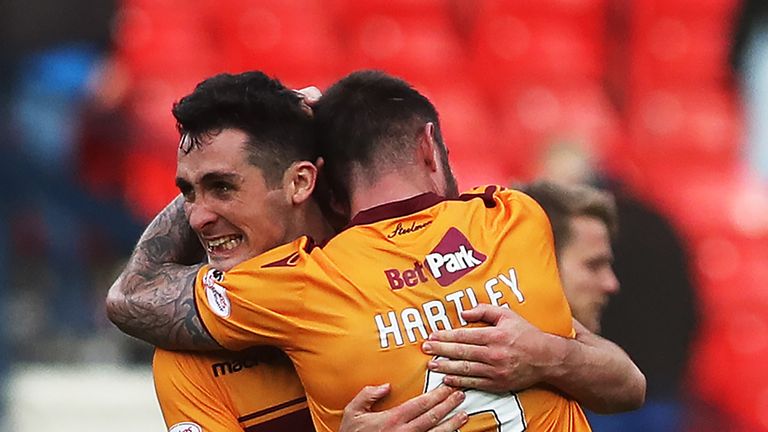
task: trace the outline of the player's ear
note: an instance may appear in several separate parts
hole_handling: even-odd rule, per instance
[[[417,149],[418,155],[417,154],[418,160],[422,161],[432,172],[436,172],[438,165],[438,148],[435,136],[435,125],[431,122],[427,122],[422,128],[419,135],[419,141]]]
[[[302,204],[308,200],[311,196],[316,184],[318,169],[314,164],[308,161],[299,161],[292,164],[286,172],[284,182],[285,190],[290,201],[294,205]]]

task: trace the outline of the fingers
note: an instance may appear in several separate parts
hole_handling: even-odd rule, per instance
[[[428,362],[427,366],[429,370],[442,373],[448,375],[459,375],[467,377],[476,377],[489,378],[493,377],[493,368],[486,364],[479,362],[460,360],[454,360],[442,359],[440,360],[433,360]]]
[[[445,385],[456,386],[462,388],[471,388],[493,393],[504,393],[510,391],[508,388],[504,388],[498,381],[489,378],[473,377],[453,375],[446,375],[443,381]]]
[[[321,97],[322,93],[317,87],[313,86],[309,86],[295,91],[303,97],[305,102],[310,106],[317,102]]]
[[[384,384],[377,386],[367,386],[362,389],[345,408],[345,417],[348,415],[358,415],[370,411],[373,405],[379,400],[386,396],[390,392],[391,388],[389,384]]]
[[[415,419],[435,407],[435,406],[449,398],[456,389],[445,386],[441,386],[437,388],[409,400],[396,408],[402,416],[407,421]]]
[[[422,349],[425,353],[443,357],[447,357],[456,360],[465,360],[485,362],[487,348],[485,346],[462,343],[443,342],[435,341],[427,341],[422,344]]]
[[[497,306],[493,306],[488,304],[479,304],[479,305],[471,309],[462,312],[462,318],[468,322],[484,322],[495,326],[501,318],[508,312],[510,312],[510,309]]]
[[[485,345],[492,340],[492,328],[488,327],[478,327],[474,328],[462,328],[450,330],[442,330],[434,332],[429,336],[429,340],[422,345],[422,349],[424,349],[424,345],[431,344],[435,341],[446,342],[451,342],[476,345]]]
[[[447,386],[441,386],[419,397],[426,397],[423,402],[433,406],[412,420],[408,424],[412,430],[421,431],[433,430],[438,425],[442,426],[441,422],[445,416],[460,405],[464,401],[465,397],[464,392]],[[447,421],[453,424],[461,420],[461,418],[457,419],[452,418]],[[446,397],[443,396],[446,391],[448,392]],[[444,430],[455,430],[456,428]]]
[[[312,106],[318,101],[322,94],[318,88],[313,86],[309,86],[298,90],[292,90],[302,98],[301,103],[301,107],[304,112],[310,116],[313,116]]]
[[[429,432],[452,432],[457,430],[463,426],[468,421],[468,417],[467,412],[461,411],[450,418],[436,427],[429,429]]]

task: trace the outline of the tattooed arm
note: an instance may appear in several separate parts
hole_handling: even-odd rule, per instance
[[[193,296],[195,279],[204,255],[201,245],[189,225],[183,207],[184,200],[180,195],[157,215],[144,232],[126,266],[109,291],[107,299],[107,312],[111,321],[125,333],[165,349],[182,349],[197,350],[220,349],[220,347],[205,330],[197,314]]]

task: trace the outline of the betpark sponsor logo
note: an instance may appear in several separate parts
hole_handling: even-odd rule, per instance
[[[457,229],[452,227],[446,233],[439,243],[430,253],[426,255],[423,262],[414,262],[413,267],[406,269],[384,269],[384,274],[391,289],[395,290],[407,287],[412,287],[427,281],[429,273],[441,286],[446,287],[461,278],[486,261],[487,256],[475,249],[464,234]]]

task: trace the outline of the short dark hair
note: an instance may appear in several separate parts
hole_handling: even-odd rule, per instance
[[[190,137],[180,149],[186,153],[199,146],[203,140],[228,128],[241,130],[248,135],[247,149],[249,162],[262,170],[269,187],[276,187],[281,181],[284,171],[294,162],[301,160],[313,161],[319,156],[314,138],[311,116],[302,109],[302,98],[277,80],[257,71],[235,74],[220,74],[207,79],[198,84],[193,92],[174,104],[172,112],[177,122],[179,134]]]
[[[372,177],[381,171],[414,163],[411,155],[418,145],[417,136],[427,122],[433,122],[435,129],[435,139],[447,165],[447,154],[441,133],[438,114],[432,103],[405,81],[379,71],[365,70],[351,73],[330,87],[314,108],[317,136],[322,154],[327,154],[326,169],[334,189],[348,191],[350,175],[355,167],[361,168]]]
[[[532,197],[543,209],[547,215],[552,226],[556,251],[558,255],[569,242],[572,236],[571,223],[572,219],[579,216],[587,216],[596,218],[605,223],[612,241],[614,240],[618,230],[618,216],[614,198],[610,193],[585,185],[565,185],[547,181],[539,181],[524,185],[515,187]]]

